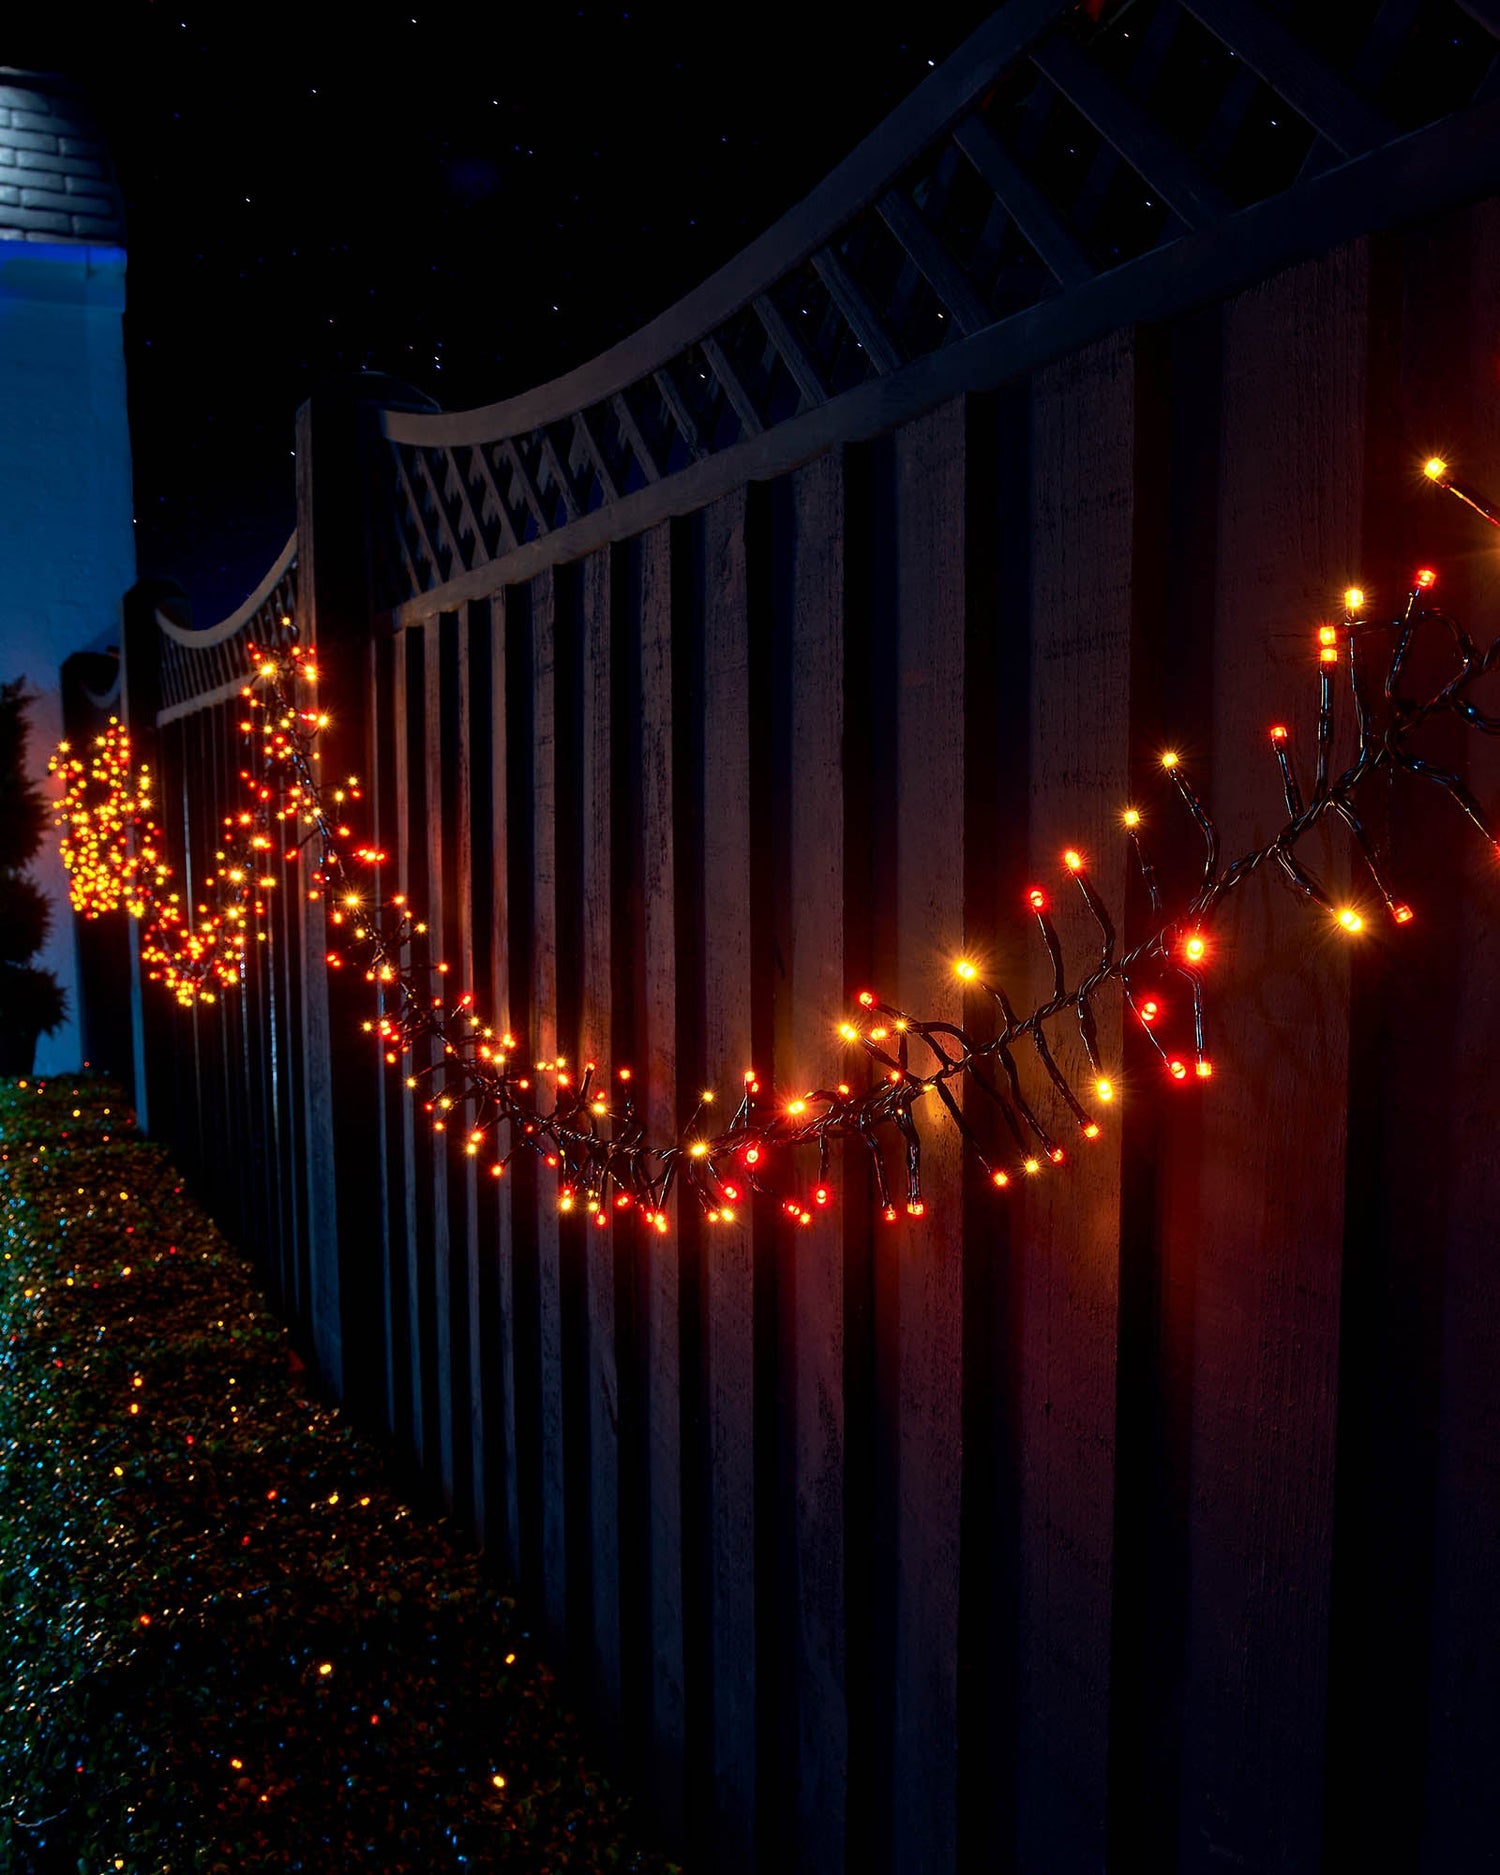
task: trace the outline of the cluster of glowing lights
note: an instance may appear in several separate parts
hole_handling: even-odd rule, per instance
[[[203,879],[204,896],[189,908],[179,893],[159,891],[142,940],[142,960],[150,980],[160,982],[180,1005],[210,1004],[242,985],[251,944],[266,944],[279,864],[296,862],[319,822],[321,801],[307,785],[286,785],[286,775],[295,758],[298,737],[327,727],[329,718],[319,708],[293,705],[269,684],[282,675],[276,654],[251,650],[256,680],[240,692],[245,714],[239,726],[252,749],[252,765],[240,771],[251,805],[223,819],[221,842]],[[309,687],[317,683],[316,663],[310,653],[295,645],[286,653],[293,682]],[[359,797],[356,781],[332,792],[334,806]],[[292,618],[283,614],[279,624],[289,631]],[[342,923],[343,913],[335,910],[333,920]],[[309,896],[322,896],[315,885]]]
[[[1101,1060],[1094,1000],[1111,985],[1170,1086],[1209,1082],[1215,1070],[1205,1046],[1203,975],[1216,959],[1211,920],[1230,892],[1266,863],[1347,938],[1366,932],[1366,912],[1331,895],[1297,855],[1297,843],[1321,820],[1343,825],[1396,926],[1415,915],[1388,887],[1383,860],[1357,814],[1362,785],[1381,770],[1417,774],[1443,787],[1494,845],[1482,812],[1462,782],[1406,749],[1406,731],[1441,708],[1483,728],[1500,729],[1467,698],[1467,686],[1500,658],[1500,642],[1481,656],[1453,620],[1425,609],[1437,574],[1418,568],[1397,619],[1370,620],[1362,587],[1345,590],[1343,620],[1316,627],[1318,706],[1311,784],[1297,773],[1292,728],[1280,721],[1268,730],[1288,814],[1274,841],[1223,866],[1216,827],[1177,748],[1157,757],[1169,793],[1203,842],[1202,881],[1179,911],[1168,913],[1146,845],[1145,815],[1132,804],[1120,816],[1153,916],[1148,935],[1123,949],[1084,852],[1070,846],[1060,856],[1097,934],[1097,963],[1071,981],[1050,893],[1038,882],[1022,898],[1052,968],[1052,993],[1023,1016],[981,963],[966,955],[952,965],[966,995],[993,1005],[989,1035],[914,1015],[866,989],[834,1032],[865,1072],[779,1100],[748,1069],[736,1107],[717,1131],[706,1124],[714,1095],[706,1089],[674,1142],[650,1143],[630,1070],[526,1059],[513,1034],[484,1025],[469,991],[453,996],[448,963],[430,960],[427,927],[404,897],[380,894],[381,850],[357,845],[344,816],[359,786],[323,787],[313,744],[329,717],[309,700],[317,674],[312,655],[296,645],[259,652],[241,727],[257,753],[244,775],[253,806],[229,821],[211,880],[218,902],[198,905],[199,928],[188,929],[175,895],[162,892],[155,924],[174,933],[175,955],[167,980],[185,1002],[242,979],[252,938],[261,942],[277,864],[304,860],[301,890],[328,903],[330,969],[359,964],[379,1006],[363,1026],[384,1063],[420,1101],[435,1135],[457,1132],[470,1159],[494,1152],[488,1174],[500,1179],[518,1152],[530,1155],[554,1181],[559,1214],[583,1213],[598,1227],[629,1213],[658,1235],[669,1230],[668,1199],[680,1181],[709,1225],[734,1223],[751,1193],[774,1199],[782,1216],[803,1227],[831,1203],[830,1154],[835,1143],[865,1150],[882,1218],[925,1216],[916,1110],[934,1096],[998,1191],[1068,1159],[1048,1113],[1064,1108],[1085,1142],[1099,1139],[1102,1123],[1054,1052],[1049,1026],[1072,1017],[1098,1109],[1120,1101],[1120,1073]],[[1456,634],[1461,667],[1433,697],[1411,704],[1396,688],[1414,635],[1431,618]],[[1335,774],[1334,676],[1343,666],[1355,702],[1355,757]],[[1500,526],[1488,504],[1431,458],[1425,475]],[[1396,634],[1379,693],[1365,669],[1376,633]],[[1017,1051],[1030,1054],[1050,1090],[1046,1114],[1023,1082]],[[884,1150],[898,1145],[907,1174],[900,1202],[892,1192]],[[1166,1033],[1185,1022],[1190,1045],[1170,1045]],[[802,1166],[816,1155],[815,1180],[804,1188]],[[1169,1004],[1172,979],[1184,994]]]
[[[151,775],[145,765],[133,768],[128,731],[112,716],[105,729],[80,750],[63,740],[49,760],[48,772],[62,782],[62,792],[54,807],[54,824],[59,832],[59,851],[69,879],[69,897],[74,910],[88,921],[121,909],[141,920],[151,899],[165,886],[168,873],[153,816]]]

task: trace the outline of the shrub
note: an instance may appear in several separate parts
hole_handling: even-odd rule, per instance
[[[0,1088],[0,1866],[16,1875],[56,1871],[309,1871],[635,1870],[668,1875],[668,1865],[632,1841],[625,1805],[590,1768],[514,1602],[440,1526],[412,1514],[389,1485],[380,1452],[308,1392],[303,1366],[257,1294],[248,1269],[188,1197],[164,1153],[133,1135],[120,1096],[84,1081]]]

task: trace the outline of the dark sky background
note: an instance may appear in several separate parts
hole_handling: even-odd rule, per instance
[[[768,0],[752,6],[599,5],[537,0],[526,6],[276,4],[250,8],[191,0],[111,0],[87,9],[56,5],[0,26],[0,64],[65,72],[89,86],[125,191],[129,233],[127,341],[140,569],[183,579],[201,624],[230,612],[262,573],[293,525],[293,420],[298,404],[322,383],[364,366],[394,373],[456,410],[516,393],[586,360],[674,302],[792,206],[992,10],[991,0],[924,0],[895,10]]]

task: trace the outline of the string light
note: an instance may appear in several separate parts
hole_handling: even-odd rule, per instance
[[[133,768],[129,735],[124,725],[111,715],[104,731],[94,737],[82,753],[63,740],[48,762],[48,774],[60,778],[63,790],[54,807],[54,824],[60,833],[59,852],[69,876],[69,899],[75,911],[89,922],[123,907],[133,918],[142,919],[150,899],[164,887],[168,874],[152,812],[152,783],[148,767]]]
[[[1159,754],[1160,768],[1203,842],[1202,878],[1183,906],[1169,914],[1143,842],[1141,809],[1130,805],[1121,816],[1156,922],[1147,936],[1124,951],[1079,850],[1066,848],[1061,864],[1078,885],[1098,937],[1097,962],[1071,980],[1046,888],[1032,884],[1023,896],[1052,967],[1052,993],[1024,1016],[968,956],[952,965],[958,979],[988,996],[1000,1015],[996,1033],[982,1040],[952,1022],[922,1020],[865,989],[837,1036],[867,1056],[873,1079],[777,1101],[748,1070],[738,1105],[717,1134],[698,1128],[709,1094],[675,1141],[647,1141],[628,1066],[607,1081],[592,1063],[574,1077],[560,1058],[522,1074],[515,1036],[482,1028],[470,995],[444,996],[447,962],[427,956],[427,928],[402,896],[383,901],[352,869],[377,869],[385,854],[352,845],[343,816],[359,785],[329,791],[318,780],[315,740],[328,714],[301,701],[315,668],[295,640],[258,652],[243,725],[261,757],[245,774],[253,807],[233,818],[213,876],[221,896],[194,933],[172,893],[155,909],[164,929],[179,928],[175,976],[180,992],[242,980],[248,936],[270,889],[266,852],[304,859],[308,897],[329,902],[331,969],[356,961],[378,994],[379,1015],[364,1026],[413,1093],[429,1089],[428,1113],[464,1108],[466,1151],[497,1139],[496,1178],[517,1151],[531,1152],[556,1178],[560,1210],[581,1202],[597,1222],[632,1210],[656,1233],[668,1230],[667,1201],[681,1181],[710,1223],[733,1221],[740,1175],[803,1225],[828,1202],[829,1149],[839,1140],[864,1148],[883,1218],[896,1219],[884,1150],[894,1140],[905,1159],[907,1215],[923,1217],[916,1104],[934,1094],[1001,1190],[1009,1184],[978,1116],[985,1112],[1027,1176],[1066,1157],[1022,1084],[1016,1050],[1030,1048],[1054,1094],[1089,1140],[1101,1132],[1048,1041],[1050,1024],[1073,1016],[1100,1106],[1116,1100],[1116,1085],[1099,1056],[1094,1000],[1115,984],[1171,1082],[1210,1080],[1200,968],[1210,958],[1209,922],[1229,894],[1266,864],[1350,936],[1364,931],[1363,913],[1335,903],[1296,851],[1319,822],[1343,825],[1396,925],[1412,921],[1411,907],[1394,897],[1358,804],[1375,776],[1405,773],[1430,781],[1450,795],[1494,848],[1486,818],[1464,783],[1407,747],[1416,724],[1444,711],[1486,731],[1500,729],[1468,696],[1471,685],[1500,659],[1500,639],[1482,654],[1455,620],[1423,608],[1437,575],[1425,567],[1415,574],[1401,615],[1386,622],[1363,619],[1364,590],[1345,590],[1346,623],[1317,628],[1319,684],[1315,781],[1303,790],[1285,721],[1269,730],[1288,818],[1273,840],[1224,867],[1217,830],[1176,748]],[[1426,626],[1440,627],[1457,649],[1458,669],[1423,701],[1404,700],[1398,689],[1416,634]],[[1144,972],[1174,974],[1187,983],[1192,1052],[1168,1051],[1159,1034],[1167,1009],[1159,989],[1137,989]],[[1334,672],[1346,647],[1356,746],[1352,762],[1333,774]],[[806,1151],[817,1155],[817,1182],[807,1201],[784,1188]],[[1427,476],[1491,518],[1487,502],[1458,486],[1435,457]],[[1389,635],[1383,685],[1366,670],[1376,633]],[[981,1097],[959,1106],[956,1084]]]

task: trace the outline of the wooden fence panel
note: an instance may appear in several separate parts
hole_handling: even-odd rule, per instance
[[[1490,1062],[1497,1010],[1489,937],[1500,886],[1460,817],[1403,783],[1374,818],[1419,918],[1350,944],[1261,870],[1215,918],[1206,973],[1211,1075],[1175,1087],[1113,991],[1097,1006],[1107,1103],[1065,1014],[1048,1034],[1101,1134],[1089,1139],[1030,1053],[1020,1068],[1065,1157],[999,1193],[935,1094],[918,1102],[922,1194],[887,1143],[891,1221],[861,1143],[837,1144],[811,1226],[747,1189],[733,1225],[701,1220],[679,1189],[662,1218],[559,1210],[556,1169],[489,1135],[467,1154],[463,1111],[435,1104],[431,1043],[376,1092],[360,970],[328,989],[311,855],[270,861],[279,881],[243,997],[221,1008],[151,1010],[142,1064],[153,1123],[257,1251],[304,1348],[417,1462],[417,1476],[519,1583],[573,1696],[603,1729],[670,1841],[703,1868],[948,1875],[961,1871],[1480,1866],[1494,1828],[1496,1529]],[[556,563],[530,556],[329,641],[370,775],[359,829],[387,852],[379,880],[429,925],[416,956],[446,1004],[463,988],[541,1092],[596,1065],[601,1091],[634,1096],[650,1140],[669,1147],[712,1086],[720,1129],[754,1068],[766,1102],[879,1071],[835,1034],[858,992],[993,1033],[994,1002],[954,974],[962,954],[1030,1007],[1054,987],[1025,888],[1047,891],[1075,985],[1102,942],[1061,854],[1074,847],[1126,944],[1156,928],[1119,814],[1137,804],[1174,905],[1201,875],[1199,838],[1159,759],[1169,746],[1219,822],[1225,858],[1266,841],[1285,820],[1267,729],[1285,721],[1306,771],[1317,679],[1312,630],[1356,577],[1385,605],[1408,575],[1405,540],[1455,567],[1447,590],[1487,637],[1500,582],[1460,509],[1410,472],[1422,448],[1500,456],[1492,388],[1498,221],[1493,206],[1316,256],[1229,301],[1180,295],[1169,314],[950,397],[961,341],[938,349],[928,404],[736,481],[726,450],[704,500]],[[171,855],[190,900],[241,788],[238,705],[205,694],[191,707],[150,705]],[[467,502],[497,527],[476,442],[421,512],[434,544]],[[1500,758],[1469,732],[1433,728],[1433,749],[1495,800]],[[1153,969],[1172,1043],[1188,1041],[1187,987],[1166,956]],[[1334,838],[1310,861],[1365,895]],[[368,1105],[368,1128],[329,1115],[324,1086]],[[132,706],[153,697],[136,620]],[[997,1115],[975,1097],[961,1109],[985,1145]],[[326,533],[320,592],[340,591]],[[811,1153],[784,1189],[814,1189]]]

